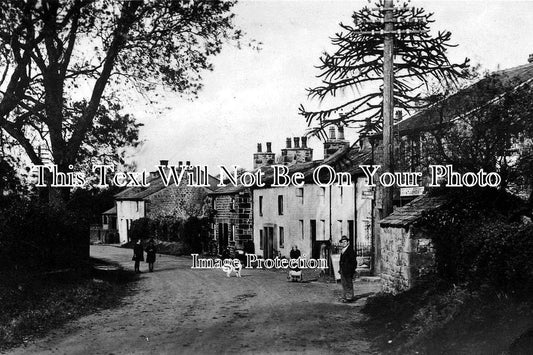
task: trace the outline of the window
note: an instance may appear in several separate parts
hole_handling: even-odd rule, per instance
[[[341,186],[339,186],[340,192],[339,190],[340,194],[340,203],[342,204],[343,202],[344,188]]]
[[[303,220],[299,220],[299,225],[301,237],[302,241],[304,238],[304,222]]]
[[[283,215],[283,195],[278,195],[278,215]]]
[[[231,239],[229,240],[234,241],[235,241],[236,227],[233,223],[231,226],[232,233],[231,235]]]
[[[322,238],[322,240],[326,240],[326,222],[325,220],[321,220],[320,227],[320,231]]]
[[[263,250],[263,231],[262,229],[258,232],[260,232],[259,249],[262,250]]]
[[[325,196],[326,188],[324,187],[320,187],[320,188],[318,192],[318,196],[320,196],[321,202],[324,203],[325,201]]]
[[[340,236],[344,235],[343,228],[343,224],[342,220],[338,220],[337,223],[338,223],[338,227],[339,235],[342,235]]]
[[[279,227],[279,246],[280,248],[284,248],[284,227]]]
[[[259,196],[259,216],[263,216],[263,196]]]
[[[233,197],[231,197],[230,204],[230,209],[231,211],[235,211],[235,198]]]
[[[296,195],[300,200],[301,204],[305,203],[304,202],[304,189],[302,188],[297,188],[296,191]]]

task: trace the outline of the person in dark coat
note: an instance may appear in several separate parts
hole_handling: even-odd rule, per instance
[[[300,251],[296,245],[294,245],[291,250],[289,255],[292,262],[293,258],[294,260],[298,260],[301,256],[301,252]],[[298,271],[301,269],[298,267],[293,268],[294,271]]]
[[[350,244],[349,240],[346,236],[342,236],[340,242],[342,249],[339,264],[339,272],[341,276],[341,284],[343,288],[343,297],[341,301],[345,303],[353,301],[354,294],[353,287],[353,279],[357,265],[356,256],[352,246]]]
[[[146,249],[146,261],[149,265],[149,271],[153,273],[154,268],[154,264],[156,259],[156,249],[155,244],[153,239],[150,239],[150,240]]]
[[[144,253],[140,238],[138,239],[134,246],[133,251],[134,252],[132,260],[135,261],[135,271],[136,273],[140,273],[140,262],[145,260],[144,259]]]

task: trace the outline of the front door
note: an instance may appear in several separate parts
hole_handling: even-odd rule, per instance
[[[225,250],[228,245],[228,232],[229,228],[227,223],[220,223],[219,226],[219,230],[218,228],[219,234],[218,233],[219,239],[219,250],[221,254],[224,250]]]
[[[274,228],[272,227],[264,227],[264,236],[263,243],[264,241],[263,252],[263,257],[266,259],[273,259],[274,253]]]

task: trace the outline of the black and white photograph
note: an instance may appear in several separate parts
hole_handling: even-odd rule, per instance
[[[533,1],[471,0],[2,0],[0,8],[0,354],[470,354],[533,355]]]

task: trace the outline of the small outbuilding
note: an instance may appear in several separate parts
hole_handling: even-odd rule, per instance
[[[447,199],[442,196],[430,197],[426,195],[417,198],[406,205],[397,209],[390,215],[380,221],[381,276],[384,292],[396,293],[404,291],[412,287],[434,267],[435,257],[430,231],[415,227],[415,222],[419,220],[424,212],[440,208],[446,204]]]

